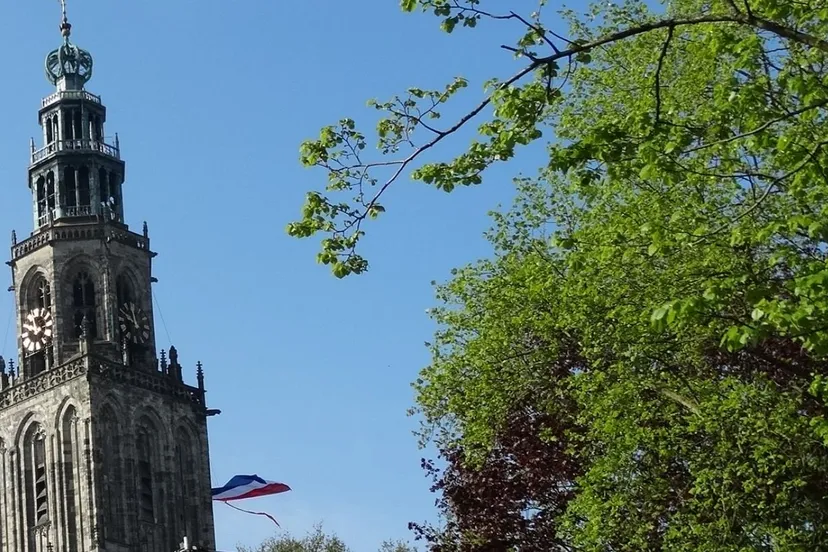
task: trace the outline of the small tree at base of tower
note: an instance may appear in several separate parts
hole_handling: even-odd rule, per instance
[[[239,547],[238,552],[353,552],[337,535],[324,532],[322,525],[318,524],[304,536],[299,538],[287,534],[269,538],[256,547]],[[400,541],[386,541],[379,547],[378,552],[416,552],[416,549]]]

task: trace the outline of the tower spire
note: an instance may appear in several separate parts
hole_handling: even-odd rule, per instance
[[[66,0],[59,0],[62,14],[60,28],[63,39],[63,44],[47,56],[46,63],[46,78],[60,90],[82,90],[85,83],[91,78],[93,64],[91,55],[86,51],[79,48],[70,42],[71,30],[72,26],[69,22],[67,13]]]
[[[60,27],[61,33],[64,38],[65,43],[66,41],[67,43],[71,34],[71,25],[68,20],[66,0],[59,0],[61,5],[62,17],[62,21]]]
[[[0,457],[6,440],[21,457],[1,463],[0,475],[15,483],[14,489],[0,489],[0,529],[15,527],[11,548],[3,540],[0,552],[65,552],[90,550],[168,552],[176,548],[171,536],[184,534],[202,550],[215,550],[206,417],[216,413],[206,408],[203,369],[196,374],[197,387],[184,382],[178,352],[170,349],[169,361],[161,355],[162,374],[157,368],[151,277],[154,254],[149,248],[148,232],[132,232],[123,221],[125,163],[121,158],[117,136],[109,145],[105,132],[107,109],[100,97],[85,89],[93,68],[92,56],[74,43],[77,37],[67,15],[67,0],[50,0],[53,10],[60,5],[59,39],[52,35],[57,47],[47,55],[44,70],[53,88],[38,104],[37,119],[43,133],[31,152],[26,181],[31,198],[23,204],[32,209],[34,231],[22,243],[12,234],[11,278],[17,331],[15,358],[0,358]],[[167,446],[165,420],[174,420],[168,431],[177,444],[171,454],[157,454]],[[90,373],[81,386],[77,384],[78,369]],[[118,410],[120,404],[141,405],[132,411]]]

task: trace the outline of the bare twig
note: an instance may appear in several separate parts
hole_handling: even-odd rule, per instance
[[[519,54],[526,57],[534,62],[537,61],[538,57],[524,49],[515,48],[510,46],[504,45],[500,45],[501,48],[514,53]]]
[[[513,11],[512,10],[511,15],[519,20],[534,31],[552,48],[555,53],[560,53],[560,51],[547,35],[546,30],[539,26],[531,23],[521,16]]]

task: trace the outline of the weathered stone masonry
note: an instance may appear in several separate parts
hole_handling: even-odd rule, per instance
[[[186,535],[190,542],[214,550],[214,538],[203,369],[197,364],[197,385],[186,385],[176,349],[156,352],[152,297],[152,253],[146,223],[141,234],[130,231],[124,220],[122,185],[126,173],[117,138],[110,144],[105,137],[106,110],[99,97],[83,89],[92,72],[92,57],[69,41],[71,27],[64,16],[62,46],[47,56],[47,76],[57,90],[43,100],[39,115],[44,144],[39,150],[33,142],[29,175],[35,231],[22,242],[13,234],[10,265],[17,312],[18,359],[0,360],[0,552],[62,552],[101,551],[172,552]]]

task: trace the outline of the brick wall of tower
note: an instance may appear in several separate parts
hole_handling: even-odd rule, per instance
[[[186,535],[190,542],[214,550],[214,540],[207,434],[203,397],[198,389],[185,386],[160,371],[136,369],[86,355],[28,380],[19,380],[6,386],[0,393],[0,552],[48,552],[49,548],[71,552],[97,549],[112,552],[172,552]],[[45,520],[40,520],[33,505],[37,489],[31,476],[32,450],[36,441],[42,442],[45,455]],[[142,471],[141,434],[148,436],[150,459],[148,469]],[[151,493],[151,515],[147,518],[142,496],[146,475]]]
[[[138,545],[141,550],[174,550],[185,535],[194,543],[214,549],[214,541],[206,419],[200,406],[162,394],[154,393],[129,385],[116,383],[101,377],[92,377],[91,382],[91,399],[93,448],[96,465],[102,464],[105,433],[113,428],[97,422],[116,414],[121,446],[117,453],[117,459],[124,475],[121,491],[121,515],[115,516],[116,528],[105,528],[104,533],[125,535],[123,541],[103,535],[102,540],[107,550],[119,550],[120,545]],[[142,519],[141,488],[139,463],[141,459],[137,437],[143,429],[151,434],[153,453],[153,507],[156,520]],[[190,473],[182,473],[178,446],[188,440],[184,467]],[[101,511],[99,523],[106,527],[105,514]],[[103,494],[106,482],[96,488]],[[107,501],[102,497],[98,497],[99,504]],[[186,515],[195,512],[194,520]]]
[[[76,377],[48,388],[55,381],[47,375],[37,379],[36,385],[18,383],[2,392],[4,401],[13,403],[0,409],[0,478],[2,485],[0,496],[0,549],[4,552],[47,552],[47,543],[52,543],[54,550],[69,550],[66,524],[58,521],[67,518],[70,509],[74,508],[76,546],[84,550],[90,550],[94,541],[94,524],[90,513],[94,512],[93,489],[89,464],[85,459],[89,450],[86,435],[91,422],[91,406],[88,381],[81,376],[82,370],[79,364],[75,369]],[[25,482],[27,435],[33,428],[42,432],[47,464],[47,493],[49,513],[49,522],[34,530],[25,503],[30,492]],[[68,417],[72,418],[71,424],[77,432],[77,439],[67,449],[71,451],[74,474],[75,493],[66,493],[66,479],[63,469],[66,465],[64,459],[65,423]],[[17,395],[9,400],[8,395]]]

